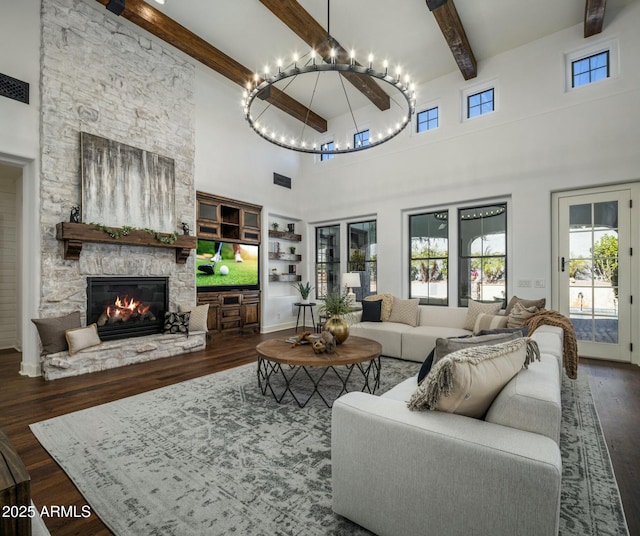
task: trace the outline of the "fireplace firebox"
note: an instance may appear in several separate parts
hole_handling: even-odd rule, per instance
[[[114,340],[162,333],[165,313],[168,309],[168,277],[87,277],[87,324],[97,323],[98,333],[102,340]]]

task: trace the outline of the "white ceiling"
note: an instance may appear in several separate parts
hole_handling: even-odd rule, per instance
[[[452,54],[433,16],[429,11],[424,0],[405,0],[393,2],[386,0],[344,0],[331,2],[330,28],[332,36],[348,50],[355,49],[358,61],[365,65],[369,53],[377,54],[377,62],[387,58],[391,66],[401,64],[404,72],[409,72],[418,86],[428,81],[458,70]],[[147,0],[151,4],[252,71],[263,72],[267,63],[274,72],[277,58],[282,58],[286,65],[295,52],[304,55],[310,48],[257,0],[169,0],[163,5]],[[586,0],[538,0],[534,2],[507,0],[455,0],[455,4],[481,72],[481,60],[583,22]],[[297,0],[325,29],[327,25],[327,0]],[[608,0],[604,28],[624,6],[639,0]],[[331,118],[332,101],[315,100],[312,109],[327,118]],[[301,96],[300,102],[307,104]]]

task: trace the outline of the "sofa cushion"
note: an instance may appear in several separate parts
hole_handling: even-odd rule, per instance
[[[94,347],[102,344],[97,331],[97,324],[93,323],[88,326],[69,329],[64,333],[68,344],[68,349],[69,355],[73,355],[84,349]]]
[[[361,322],[381,322],[381,312],[382,300],[369,301],[363,300],[362,303],[362,311]]]
[[[421,305],[419,308],[419,320],[418,324],[421,326],[433,326],[462,329],[465,323],[466,317],[468,310],[466,308],[435,306],[427,306]]]
[[[511,379],[494,400],[486,415],[485,420],[489,422],[544,435],[559,443],[561,423],[561,374],[556,357],[550,354],[541,352],[541,360],[534,365],[520,371],[515,377]]]
[[[450,338],[439,338],[436,340],[434,361],[435,364],[441,359],[454,352],[465,349],[483,346],[488,346],[516,339],[522,337],[521,332],[517,331],[516,332],[489,334],[491,335],[473,336]]]
[[[505,316],[508,316],[516,303],[521,303],[525,307],[529,307],[534,306],[540,309],[544,308],[546,304],[546,298],[536,299],[532,300],[520,298],[513,296],[510,300],[506,307],[504,312]]]
[[[389,321],[390,316],[393,305],[394,297],[391,293],[381,293],[374,295],[365,297],[363,301],[382,301],[381,310],[381,318],[383,322]]]
[[[364,337],[379,342],[383,348],[383,355],[399,358],[402,357],[402,335],[408,331],[415,329],[405,324],[386,322],[361,322],[350,326],[350,334],[356,336]],[[424,359],[424,352],[420,361]]]
[[[381,397],[402,402],[405,404],[409,401],[412,395],[415,391],[418,385],[417,376],[414,375],[401,382],[386,392],[380,395]]]
[[[37,329],[42,345],[42,352],[44,355],[56,353],[68,350],[68,345],[65,334],[66,330],[81,327],[81,318],[79,310],[62,316],[37,319],[31,319]]]
[[[421,326],[410,328],[403,333],[402,338],[402,358],[422,363],[431,350],[435,347],[437,339],[443,337],[461,337],[471,335],[471,332],[458,327]]]
[[[427,377],[418,387],[410,399],[408,406],[410,410],[436,410],[478,418],[483,417],[495,398],[506,384],[521,370],[525,362],[527,350],[527,339],[520,338],[491,346],[469,348],[455,352],[441,359],[435,364]]]
[[[463,327],[469,331],[473,331],[477,318],[482,313],[493,315],[497,314],[500,310],[502,302],[497,302],[485,303],[469,300],[465,323]]]
[[[507,318],[507,327],[511,328],[520,327],[524,325],[525,321],[540,311],[536,306],[532,306],[526,307],[521,303],[516,303],[511,310],[511,311]]]
[[[394,322],[406,324],[413,327],[417,326],[418,318],[418,311],[419,299],[402,299],[394,298],[393,305],[389,319],[389,322]]]
[[[502,328],[506,328],[508,319],[505,315],[492,315],[484,313],[480,313],[477,318],[474,326],[473,331],[474,335],[478,334],[482,331]]]

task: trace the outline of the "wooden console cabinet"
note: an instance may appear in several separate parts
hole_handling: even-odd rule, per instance
[[[209,303],[208,318],[207,322],[209,333],[213,335],[217,333],[245,331],[260,331],[260,290],[234,290],[217,292],[200,292],[197,297],[198,305]]]
[[[208,240],[221,240],[226,242],[261,245],[261,206],[234,200],[198,191],[196,195],[197,209],[197,237]],[[230,290],[211,292],[197,292],[197,304],[209,303],[208,323],[209,335],[260,330],[260,290]]]

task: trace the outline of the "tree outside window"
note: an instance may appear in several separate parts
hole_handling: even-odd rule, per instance
[[[360,273],[361,288],[353,288],[357,301],[361,301],[365,297],[377,293],[377,226],[376,221],[368,221],[348,224],[348,237],[349,259],[347,267],[347,271]]]
[[[439,212],[411,215],[409,219],[410,245],[410,272],[409,276],[410,288],[410,298],[419,298],[421,304],[448,305],[448,211]]]
[[[506,303],[507,262],[506,257],[507,232],[506,225],[506,203],[494,205],[459,209],[458,216],[460,244],[459,255],[459,306],[467,306],[469,299],[477,301],[502,301]]]
[[[336,290],[340,288],[340,225],[333,225],[329,226],[321,227],[316,228],[316,298],[321,299]]]

